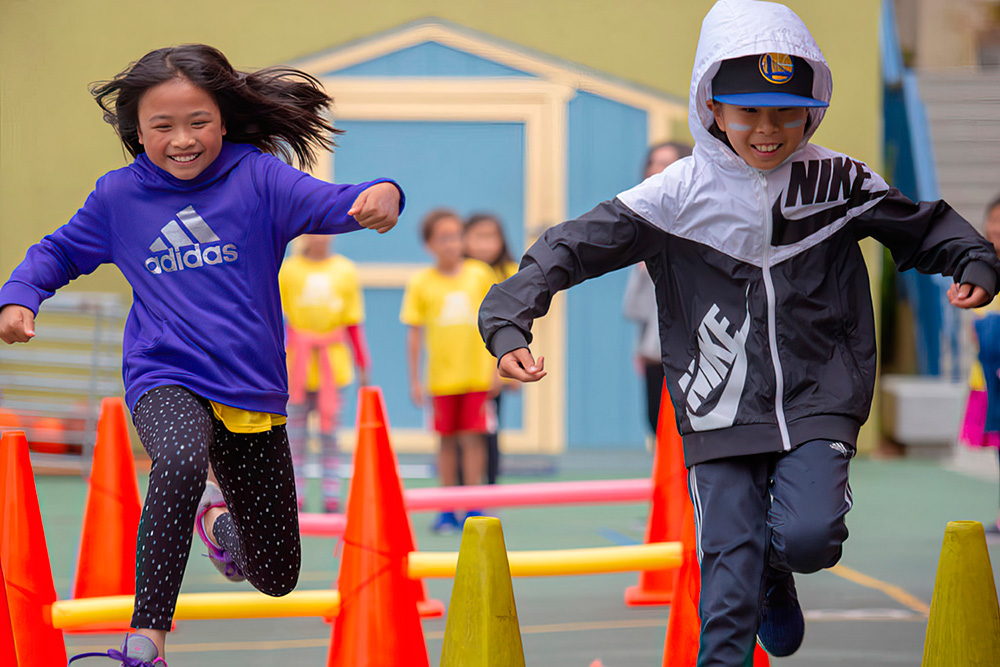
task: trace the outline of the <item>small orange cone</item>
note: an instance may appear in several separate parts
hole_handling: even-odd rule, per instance
[[[12,667],[18,667],[18,661],[15,646],[9,606],[6,591],[6,585],[2,568],[0,568],[0,664]]]
[[[136,540],[142,510],[133,455],[126,421],[124,401],[120,398],[107,397],[102,400],[80,543],[79,555],[72,593],[72,598],[135,595]],[[103,623],[71,629],[66,632],[116,632],[129,630],[129,623]]]
[[[413,544],[395,457],[390,447],[380,389],[367,386],[360,391],[359,402],[358,440],[354,458],[354,472],[348,498],[347,518],[338,583],[342,605],[334,624],[327,667],[430,667],[421,625],[416,606],[418,588],[407,576],[407,559]]]
[[[54,629],[51,623],[51,606],[56,597],[30,460],[27,441],[23,432],[8,432],[0,436],[0,504],[2,508],[2,531],[0,535],[0,565],[6,577],[6,595],[19,664],[35,667],[62,667],[68,663],[62,632]]]
[[[662,667],[696,667],[700,641],[700,618],[699,613],[700,587],[700,571],[698,563],[693,506],[687,501],[683,520],[682,541],[682,564],[677,573],[677,581],[668,619]],[[755,645],[753,667],[770,667],[769,658],[760,645]]]
[[[681,438],[676,428],[673,407],[664,381],[661,396],[653,470],[654,487],[645,539],[645,543],[681,541],[685,505],[689,502]],[[640,572],[638,585],[627,588],[625,592],[625,603],[630,606],[671,604],[678,570],[672,568]]]
[[[413,585],[416,590],[417,607],[419,615],[423,618],[442,617],[445,613],[446,608],[443,601],[429,598],[425,582],[421,579],[413,579]],[[376,414],[376,420],[385,425],[387,437],[389,433],[389,422],[384,402],[380,391],[371,391],[359,396],[359,411],[358,430],[360,427],[362,414],[361,407],[362,401],[367,402],[367,414]],[[409,535],[410,551],[415,551],[417,546],[411,525],[407,520],[407,527]],[[393,461],[398,474],[398,463],[393,455]]]

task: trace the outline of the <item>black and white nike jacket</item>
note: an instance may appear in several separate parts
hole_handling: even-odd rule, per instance
[[[809,143],[826,110],[810,109],[809,128],[798,150],[779,166],[767,172],[754,169],[708,130],[714,121],[705,104],[719,61],[769,51],[807,58],[814,70],[814,97],[829,101],[832,90],[830,70],[805,26],[770,3],[720,1],[703,23],[690,91],[690,127],[696,142],[694,154],[582,216],[549,229],[525,254],[517,274],[491,289],[480,309],[480,329],[489,350],[497,357],[529,344],[532,321],[547,312],[553,294],[585,280],[644,260],[655,283],[663,363],[688,466],[722,457],[789,450],[813,438],[828,438],[853,445],[870,409],[876,374],[876,338],[869,280],[859,241],[870,236],[889,248],[898,268],[953,276],[956,282],[976,284],[994,296],[1000,283],[1000,264],[990,244],[944,202],[912,203],[859,160]]]

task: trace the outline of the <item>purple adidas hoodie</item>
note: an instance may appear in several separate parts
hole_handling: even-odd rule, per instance
[[[177,179],[140,154],[130,166],[103,175],[85,204],[68,223],[33,246],[0,291],[0,305],[19,304],[37,313],[41,302],[65,284],[105,263],[115,263],[133,288],[133,305],[124,329],[123,374],[127,404],[132,408],[142,394],[158,386],[178,384],[205,398],[247,410],[286,414],[287,382],[282,314],[277,276],[288,242],[304,233],[336,234],[362,229],[347,213],[358,194],[381,179],[357,185],[333,185],[314,178],[249,145],[225,143],[216,160],[193,180]]]

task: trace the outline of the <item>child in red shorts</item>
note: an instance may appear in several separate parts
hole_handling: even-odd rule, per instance
[[[424,405],[425,388],[420,377],[421,347],[426,346],[427,362],[426,391],[432,398],[434,428],[441,438],[438,466],[441,485],[448,486],[458,485],[457,468],[460,448],[464,484],[481,484],[486,463],[487,397],[498,387],[499,381],[492,356],[486,350],[477,330],[477,315],[480,303],[495,281],[489,265],[463,257],[463,223],[455,212],[437,208],[426,215],[422,224],[422,238],[429,253],[434,257],[435,265],[419,271],[407,282],[400,318],[407,327],[407,357],[413,402],[420,408]],[[456,532],[461,526],[453,511],[440,513],[433,525],[434,532]]]

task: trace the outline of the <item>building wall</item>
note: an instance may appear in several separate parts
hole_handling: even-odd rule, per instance
[[[712,4],[706,0],[599,2],[595,0],[509,0],[505,2],[429,0],[382,0],[374,12],[369,4],[335,1],[287,0],[279,4],[261,0],[210,3],[178,0],[165,4],[114,0],[33,2],[9,0],[0,4],[0,273],[6,275],[22,257],[28,245],[65,222],[83,202],[99,175],[126,163],[121,148],[86,91],[89,83],[110,77],[149,50],[169,44],[206,41],[222,49],[238,67],[251,68],[290,61],[424,17],[439,17],[531,49],[562,58],[654,89],[686,97],[701,18]],[[833,106],[816,139],[878,166],[880,141],[879,110],[880,100],[877,31],[878,4],[869,0],[843,0],[834,4],[798,0],[789,3],[810,26],[834,69],[835,83]],[[105,267],[77,284],[80,289],[128,291],[114,269]]]
[[[947,68],[976,66],[980,60],[978,50],[981,35],[990,30],[996,31],[1000,24],[1000,3],[995,0],[895,0],[901,41],[909,62],[913,67],[923,70],[938,70]]]

